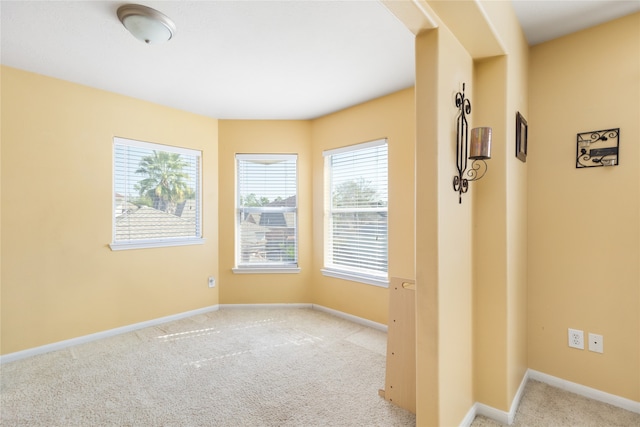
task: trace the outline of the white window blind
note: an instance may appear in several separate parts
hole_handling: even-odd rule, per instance
[[[325,242],[325,269],[357,276],[370,277],[386,281],[388,268],[388,232],[387,223],[388,201],[388,147],[386,139],[324,151],[327,183],[325,186],[326,192]]]
[[[200,208],[200,151],[186,149],[114,137],[113,224],[113,236],[112,249],[121,249],[201,243]]]
[[[237,154],[237,201],[236,264],[238,268],[296,268],[298,263],[297,236],[297,155],[273,154]]]

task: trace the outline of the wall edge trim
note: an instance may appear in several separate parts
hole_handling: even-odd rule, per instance
[[[387,325],[382,324],[350,314],[319,305],[307,303],[283,303],[281,304],[219,304],[163,317],[120,327],[74,338],[3,355],[0,355],[0,364],[8,363],[42,354],[65,349],[69,347],[119,335],[125,333],[193,316],[223,309],[271,308],[309,308],[327,313],[361,325],[370,327],[387,333]]]
[[[510,425],[509,420],[510,412],[506,412],[482,403],[476,402],[474,406],[476,406],[476,416],[481,415],[505,425]]]
[[[514,397],[508,415],[508,420],[507,424],[511,425],[513,422],[517,411],[520,405],[524,392],[526,385],[530,377],[528,368],[524,376]]]
[[[471,407],[461,422],[460,421],[459,427],[470,427],[473,422],[478,414],[478,404],[476,401]]]
[[[534,370],[529,368],[526,373],[516,394],[513,401],[509,413],[478,402],[474,403],[461,422],[459,427],[470,427],[473,421],[477,415],[481,415],[503,424],[512,425],[523,394],[526,383],[530,380],[538,381],[563,390],[568,391],[593,400],[609,404],[616,407],[640,414],[640,403],[633,400],[605,392],[560,378]]]
[[[321,305],[308,303],[267,303],[263,304],[220,304],[220,309],[239,309],[262,308],[310,308],[319,311],[365,326],[385,332],[389,331],[386,325],[379,323],[344,312],[326,307]]]
[[[382,331],[383,332],[388,332],[388,327],[386,325],[363,318],[343,312],[320,305],[312,304],[312,308],[315,310],[321,311],[344,319],[365,326]]]
[[[460,424],[461,427],[470,427],[473,421],[477,415],[481,415],[503,424],[510,425],[513,423],[517,410],[519,407],[524,391],[526,385],[529,379],[529,371],[527,370],[524,375],[517,391],[513,399],[509,412],[506,412],[492,407],[483,403],[477,402],[473,405],[465,416]]]
[[[219,305],[221,309],[238,309],[261,308],[312,308],[312,304],[308,303],[261,303],[259,304],[221,304]]]
[[[163,317],[124,326],[57,342],[15,352],[0,356],[0,365],[3,364],[51,352],[65,349],[69,347],[123,334],[129,332],[185,318],[218,310],[220,305],[215,305],[206,307]]]
[[[531,369],[529,369],[529,378],[533,380],[539,381],[560,389],[564,390],[598,401],[605,403],[636,413],[640,413],[640,402],[609,393],[586,386]]]

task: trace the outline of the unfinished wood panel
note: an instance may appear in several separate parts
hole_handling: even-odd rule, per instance
[[[415,344],[416,340],[415,315],[415,280],[392,278],[390,287],[389,304],[389,317],[386,368],[385,390],[380,393],[385,399],[397,405],[414,413],[416,412],[416,349]]]

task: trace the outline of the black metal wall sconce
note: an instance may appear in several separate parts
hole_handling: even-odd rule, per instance
[[[620,128],[601,130],[582,133],[577,133],[577,147],[576,168],[582,168],[608,166],[614,166],[619,164],[618,153],[619,155],[619,140]]]
[[[459,193],[459,203],[461,204],[462,198],[462,194],[468,192],[469,181],[475,181],[481,179],[485,174],[488,168],[485,159],[490,159],[492,134],[492,127],[480,127],[471,129],[471,143],[470,148],[468,142],[468,124],[466,116],[471,113],[471,105],[469,99],[465,98],[465,83],[462,84],[462,92],[456,93],[455,100],[455,105],[459,110],[457,121],[456,142],[456,156],[458,175],[453,177],[453,190]],[[467,159],[472,160],[471,168],[467,169],[468,164]]]

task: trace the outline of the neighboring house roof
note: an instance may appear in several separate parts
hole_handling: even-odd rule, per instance
[[[295,213],[291,212],[287,212],[283,213],[279,212],[266,212],[262,213],[252,213],[242,222],[251,222],[255,224],[258,224],[266,229],[272,228],[285,227],[290,228],[295,227]]]
[[[115,192],[115,204],[114,213],[116,218],[128,212],[134,211],[134,210],[138,209],[138,206],[134,204],[129,202],[125,196],[120,193]]]
[[[280,219],[284,218],[284,223],[281,219],[275,223],[266,224],[261,220],[264,215],[269,215],[273,213],[252,213],[240,224],[241,232],[240,236],[243,245],[264,245],[266,241],[272,233],[280,231],[286,234],[293,234],[293,228],[295,225],[295,213],[277,213]]]
[[[120,203],[116,205],[114,213],[115,213],[115,217],[117,218],[121,216],[134,211],[138,209],[138,206],[129,202],[123,202],[125,203]]]
[[[268,227],[261,226],[257,224],[250,221],[243,221],[241,224],[241,237],[242,243],[252,245],[264,243],[265,235],[269,230]]]
[[[266,205],[268,207],[296,207],[296,196],[294,195],[282,200],[275,200],[271,202]]]
[[[115,240],[133,240],[163,237],[175,237],[194,236],[196,233],[196,227],[195,214],[190,218],[183,218],[147,206],[143,206],[135,210],[124,214],[116,218],[115,224],[116,232]],[[160,230],[162,235],[158,235]]]
[[[181,218],[193,221],[195,222],[196,218],[197,209],[196,200],[194,199],[190,199],[185,201],[185,203],[181,210],[176,212],[176,216],[178,216]]]

